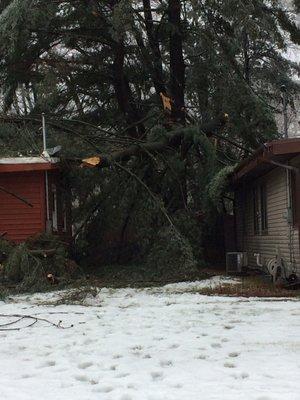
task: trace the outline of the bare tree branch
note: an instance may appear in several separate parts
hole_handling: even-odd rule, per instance
[[[30,207],[34,208],[33,207],[33,205],[27,201],[27,200],[16,194],[8,190],[1,186],[0,187],[0,191],[1,191],[5,193],[10,195],[19,200]]]

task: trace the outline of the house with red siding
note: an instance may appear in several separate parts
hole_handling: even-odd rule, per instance
[[[62,183],[62,178],[63,172],[59,163],[59,159],[47,157],[20,157],[16,158],[0,158],[0,236],[15,243],[19,243],[34,235],[46,232],[56,234],[66,238],[71,237],[70,206],[69,193]]]

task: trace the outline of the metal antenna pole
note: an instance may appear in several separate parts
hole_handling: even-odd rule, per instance
[[[46,130],[46,126],[45,113],[42,113],[42,123],[43,139],[43,151],[47,151],[47,145]]]
[[[287,108],[288,104],[287,97],[287,89],[285,85],[284,84],[281,88],[283,95],[283,109],[284,127],[284,137],[287,138],[288,138],[288,119]]]

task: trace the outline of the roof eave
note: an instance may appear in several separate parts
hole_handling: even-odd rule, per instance
[[[233,184],[238,184],[239,181],[255,171],[257,169],[263,164],[267,164],[268,166],[267,170],[269,171],[276,167],[274,163],[278,158],[282,159],[279,161],[286,161],[300,153],[300,138],[296,138],[294,139],[286,139],[278,140],[267,143],[263,145],[253,154],[251,158],[243,161],[239,164],[233,174],[232,179]]]
[[[0,173],[17,172],[42,171],[55,170],[59,169],[59,165],[57,164],[46,163],[42,164],[38,163],[36,164],[4,164],[0,165]]]

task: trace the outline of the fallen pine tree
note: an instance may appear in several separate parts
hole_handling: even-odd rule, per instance
[[[50,285],[57,284],[63,285],[69,281],[74,273],[78,272],[76,264],[70,260],[68,250],[67,244],[62,242],[57,236],[42,234],[31,238],[23,243],[14,245],[4,240],[0,240],[0,250],[3,256],[2,264],[2,281],[14,285],[19,291],[35,291],[47,289]]]

